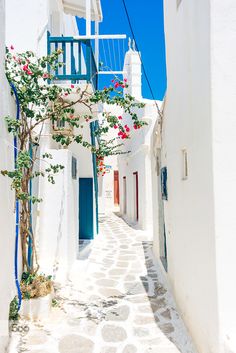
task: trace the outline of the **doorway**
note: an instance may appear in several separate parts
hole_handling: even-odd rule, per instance
[[[134,221],[137,222],[138,222],[139,218],[139,188],[138,177],[138,173],[137,171],[133,173],[133,177],[134,193]]]
[[[120,201],[119,198],[119,172],[120,171],[116,170],[114,172],[114,204],[115,206],[119,206]]]
[[[162,263],[164,268],[167,272],[168,269],[167,254],[167,240],[166,236],[165,215],[165,205],[164,203],[168,200],[167,179],[167,167],[161,168],[161,161],[160,152],[157,158],[157,170],[158,194],[158,208],[159,212],[158,216],[159,220],[159,243],[160,259]]]
[[[94,214],[93,191],[93,178],[79,178],[79,239],[84,239],[88,240],[94,238]]]
[[[127,189],[126,178],[124,175],[123,180],[123,214],[126,214],[127,212]]]

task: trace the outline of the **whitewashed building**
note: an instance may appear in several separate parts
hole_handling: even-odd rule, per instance
[[[236,141],[236,128],[235,107],[236,85],[235,73],[236,61],[236,2],[231,0],[222,1],[216,0],[205,1],[165,0],[165,31],[167,66],[167,79],[168,85],[165,102],[160,146],[159,126],[154,129],[153,140],[153,169],[157,171],[152,183],[159,186],[153,190],[154,201],[159,209],[154,216],[155,223],[154,232],[154,249],[157,257],[162,259],[172,286],[178,306],[200,353],[236,353],[236,282],[235,278],[236,258],[235,254],[236,240],[236,222],[234,202],[236,198],[236,165],[235,161]]]
[[[131,138],[125,141],[123,151],[128,153],[118,156],[118,162],[119,170],[120,212],[126,221],[138,228],[145,230],[152,230],[153,220],[153,201],[151,197],[152,193],[152,179],[151,158],[152,154],[151,145],[153,128],[158,118],[157,103],[160,107],[161,102],[157,102],[143,98],[141,88],[141,62],[139,53],[134,49],[130,48],[125,57],[124,68],[124,76],[127,80],[128,86],[124,92],[130,94],[135,98],[137,102],[145,104],[144,108],[137,109],[137,113],[140,119],[146,122],[146,126],[140,129],[135,129],[134,123],[128,114],[123,115],[124,125],[127,125],[131,131],[130,134]]]
[[[96,159],[89,151],[76,144],[71,145],[67,150],[51,139],[53,131],[52,126],[45,125],[43,132],[43,143],[40,153],[48,152],[53,155],[55,163],[63,164],[65,168],[56,178],[55,186],[48,184],[46,180],[41,179],[38,183],[33,183],[33,193],[43,198],[43,202],[33,209],[32,215],[39,256],[40,271],[53,275],[56,280],[62,281],[66,279],[78,255],[78,246],[80,238],[94,238],[98,234],[97,223],[97,213],[98,193],[96,183]],[[14,165],[14,141],[7,131],[4,119],[6,115],[16,116],[16,104],[14,98],[10,94],[10,88],[5,76],[4,68],[5,46],[14,46],[16,52],[32,51],[39,56],[45,55],[55,49],[55,38],[60,48],[62,35],[64,42],[69,36],[69,43],[73,39],[75,46],[78,50],[79,34],[75,16],[86,18],[86,32],[88,46],[92,34],[91,23],[95,22],[96,33],[98,33],[98,24],[102,19],[102,13],[100,1],[83,1],[39,0],[35,1],[11,0],[6,1],[0,0],[0,78],[1,82],[0,101],[0,146],[2,151],[0,163],[0,170],[12,169]],[[0,176],[1,199],[0,204],[1,212],[0,261],[1,281],[0,288],[2,293],[0,303],[0,352],[3,353],[8,341],[8,328],[9,304],[17,293],[15,285],[14,264],[14,257],[18,266],[18,280],[21,276],[20,239],[18,245],[18,261],[15,255],[16,217],[14,210],[14,196],[10,189],[10,183],[8,178]],[[81,79],[77,76],[73,78],[82,89],[85,80],[89,82],[89,90],[96,89],[96,83],[93,74],[96,69],[92,51],[90,50],[89,64],[94,64],[93,68],[88,66],[87,58],[81,52]],[[70,86],[72,70],[72,58],[67,54],[65,77],[57,84],[66,84]],[[90,125],[84,129],[84,136],[90,143],[92,138],[91,130],[94,126]],[[89,210],[90,217],[85,225],[83,214]],[[78,51],[76,52],[74,70],[78,70]],[[98,48],[98,41],[95,37],[95,54]],[[88,203],[84,204],[85,196]],[[78,207],[83,202],[83,208]],[[87,188],[84,192],[84,184]],[[82,194],[86,191],[86,195]]]
[[[14,273],[15,234],[14,196],[13,192],[10,191],[10,180],[0,175],[0,192],[1,196],[0,201],[0,222],[1,226],[0,239],[0,274],[1,278],[0,285],[1,298],[0,303],[0,352],[3,353],[8,341],[8,337],[9,323],[8,325],[9,307],[10,303],[16,292],[15,288]],[[12,169],[14,165],[14,150],[13,139],[7,131],[6,125],[3,116],[6,116],[10,114],[15,114],[15,107],[8,104],[11,99],[9,86],[5,76],[4,64],[5,56],[5,1],[1,0],[0,3],[0,80],[1,84],[0,95],[0,148],[1,152],[0,165],[0,170],[8,169]]]
[[[106,172],[104,176],[100,175],[98,177],[98,187],[99,213],[100,217],[108,215],[112,212],[119,212],[120,199],[119,180],[119,176],[118,159],[117,155],[112,155],[104,158]],[[111,105],[104,104],[102,110],[102,111],[118,117],[123,115],[123,108],[115,105],[111,106]],[[110,129],[104,137],[107,141],[117,137],[117,133],[115,129]],[[98,120],[102,123],[102,115],[101,113]],[[121,141],[117,141],[118,144]]]

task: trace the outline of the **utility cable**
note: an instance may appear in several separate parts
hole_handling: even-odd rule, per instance
[[[146,71],[144,63],[141,57],[141,52],[140,54],[139,46],[137,42],[133,28],[129,14],[126,4],[125,0],[122,0],[122,1],[126,15],[130,29],[132,36],[133,40],[134,40],[141,63],[143,70],[144,75],[150,91],[152,98],[154,101],[157,108],[158,113],[161,118],[162,118],[163,115],[155,99],[152,87]]]

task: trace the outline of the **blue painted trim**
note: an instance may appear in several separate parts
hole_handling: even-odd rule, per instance
[[[47,54],[50,55],[52,51],[57,50],[60,43],[63,50],[63,63],[66,63],[66,50],[69,46],[71,61],[69,66],[66,71],[66,68],[64,64],[63,70],[63,74],[59,74],[57,68],[54,73],[55,80],[85,81],[90,82],[93,84],[94,89],[97,89],[98,81],[97,69],[96,64],[94,57],[91,41],[87,39],[75,39],[72,37],[63,37],[65,36],[54,37],[50,36],[50,32],[47,32]],[[86,70],[86,74],[81,74],[81,66],[82,56],[84,52],[85,58]],[[78,47],[78,70],[76,70],[75,53],[76,48],[75,43]],[[85,48],[85,53],[82,49],[82,44]],[[48,71],[50,74],[50,68],[48,65]]]
[[[80,240],[85,239],[90,240],[94,238],[95,229],[94,228],[94,206],[93,208],[94,202],[94,182],[93,177],[89,178],[79,178],[79,238]]]
[[[50,55],[51,51],[50,50],[50,33],[51,32],[47,31],[47,55]],[[47,65],[47,70],[48,74],[50,71],[50,67],[48,63]],[[50,82],[49,78],[47,81],[48,85]]]
[[[15,282],[17,290],[18,296],[18,312],[20,309],[22,300],[22,296],[18,279],[18,253],[19,233],[19,203],[18,199],[16,199],[16,203],[15,210],[16,215],[15,222],[16,220],[15,231],[15,247],[14,266],[14,270]],[[16,115],[16,119],[19,120],[20,116],[20,106],[17,91],[15,86],[11,83],[10,84],[10,85],[15,96],[17,110]],[[16,167],[16,165],[18,152],[17,145],[17,138],[18,137],[14,136],[14,162]]]
[[[28,264],[31,269],[32,263],[32,240],[29,236],[28,247]],[[30,215],[30,230],[32,234],[32,201],[31,199],[29,203]],[[32,195],[32,179],[30,179],[29,189],[29,193],[31,197]],[[32,158],[33,151],[32,150],[33,148],[31,143],[29,148],[30,158]]]
[[[94,186],[95,198],[96,216],[96,227],[97,235],[99,232],[99,225],[98,220],[99,222],[98,215],[98,182],[97,171],[96,158],[96,154],[92,152],[93,173],[94,179]],[[95,124],[96,123],[92,122],[90,124],[90,130],[91,142],[92,146],[96,146],[95,139]]]

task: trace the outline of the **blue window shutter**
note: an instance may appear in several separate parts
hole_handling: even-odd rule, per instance
[[[167,183],[167,168],[165,167],[164,166],[161,170],[161,187],[162,199],[164,200],[168,200],[168,196]]]

